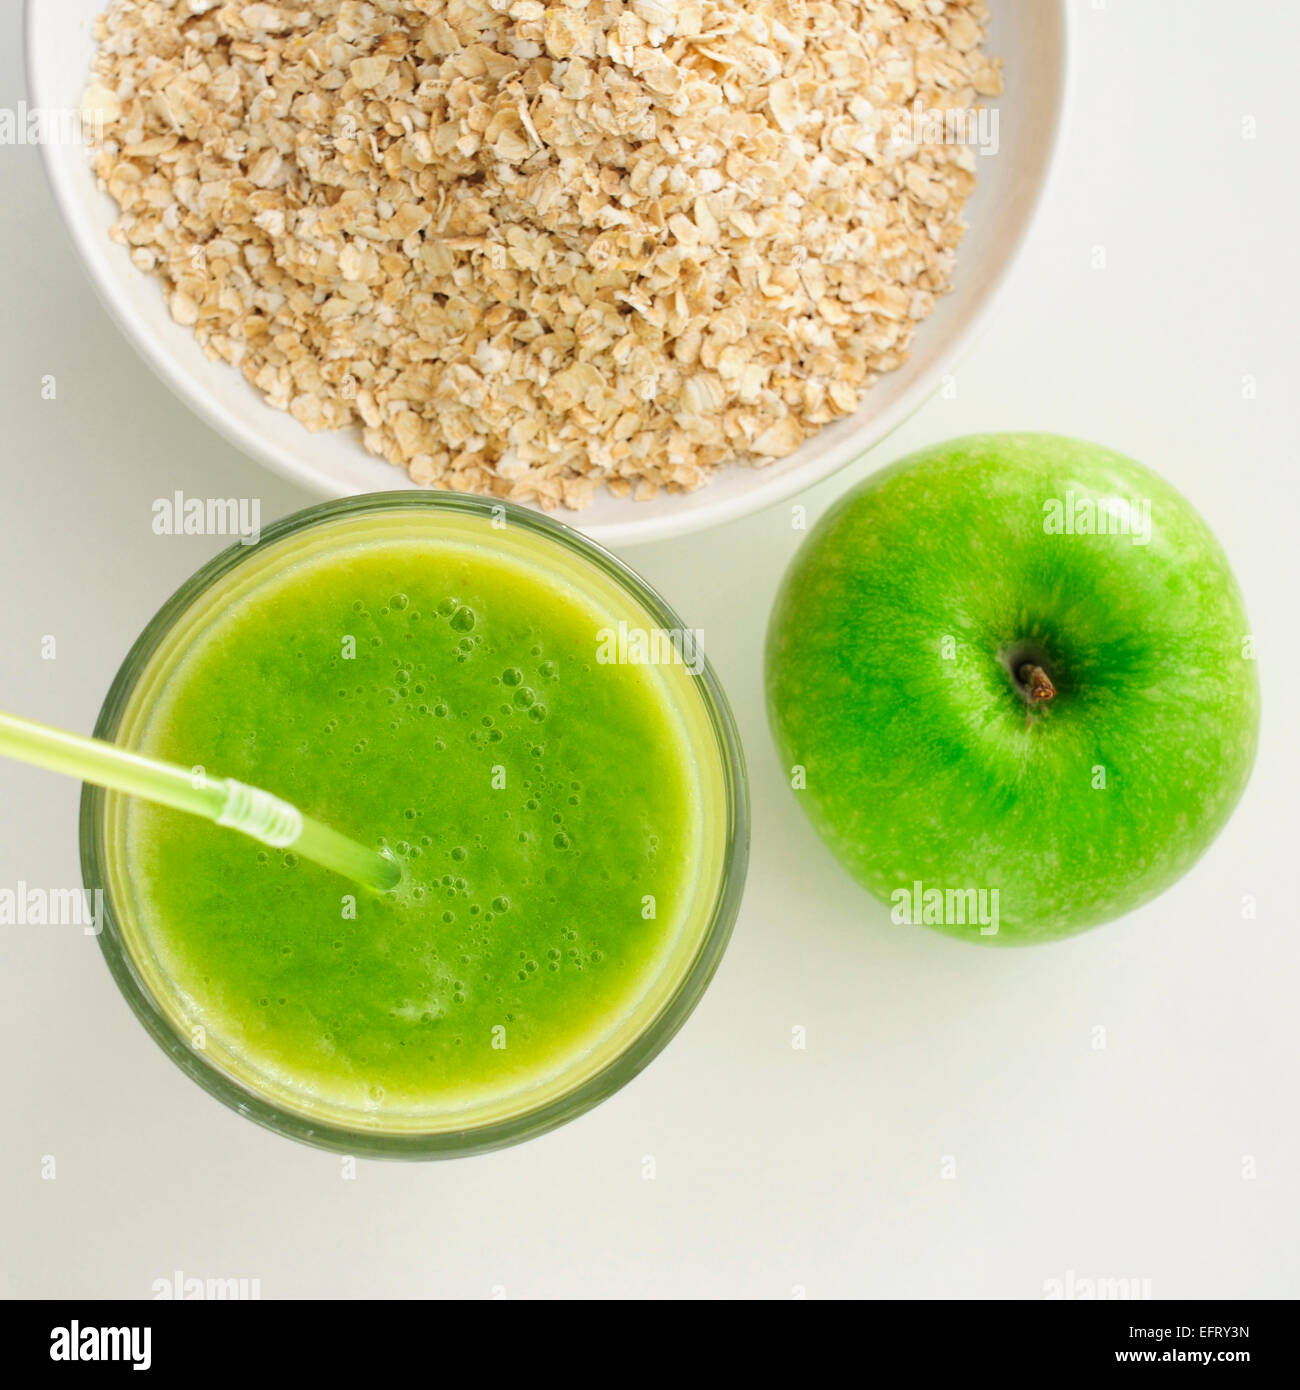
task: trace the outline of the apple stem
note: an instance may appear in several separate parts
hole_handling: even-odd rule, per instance
[[[1044,669],[1039,665],[1032,663],[1025,663],[1016,671],[1017,679],[1025,689],[1027,698],[1031,705],[1043,704],[1053,699],[1056,694],[1056,688]]]

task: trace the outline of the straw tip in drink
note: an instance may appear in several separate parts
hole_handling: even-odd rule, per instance
[[[386,850],[380,852],[376,886],[380,891],[387,892],[395,890],[400,884],[402,880],[402,869],[400,863]]]

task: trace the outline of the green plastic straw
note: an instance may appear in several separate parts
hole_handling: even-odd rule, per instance
[[[143,757],[101,740],[83,737],[0,712],[0,754],[43,768],[183,811],[238,831],[274,848],[289,849],[347,878],[385,892],[399,884],[402,872],[397,862],[306,816],[290,803],[270,793],[232,779],[211,778],[165,762]]]

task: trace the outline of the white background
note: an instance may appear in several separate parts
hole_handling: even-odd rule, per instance
[[[1300,1296],[1297,854],[1297,336],[1294,72],[1300,21],[1288,0],[1079,0],[1076,91],[1062,167],[1007,298],[958,375],[956,399],[935,399],[861,463],[799,499],[812,519],[853,481],[909,449],[966,431],[1033,427],[1093,437],[1157,467],[1211,520],[1237,569],[1259,639],[1266,709],[1260,759],[1242,806],[1213,849],[1182,883],[1133,917],[1058,946],[987,951],[897,926],[840,871],[805,823],[771,750],[761,700],[761,637],[778,578],[799,540],[788,505],[701,537],[639,549],[629,557],[704,636],[735,707],[749,757],[754,803],[753,870],[732,946],[705,1000],[669,1049],[633,1084],[572,1126],[500,1154],[436,1165],[359,1164],[355,1181],[342,1179],[339,1159],[271,1136],[209,1099],[165,1059],[119,998],[94,941],[73,928],[0,928],[0,1294],[146,1297],[163,1276],[258,1278],[263,1297],[304,1296],[939,1296],[1040,1298],[1052,1279],[1148,1279],[1154,1296]],[[88,731],[119,660],[156,607],[222,542],[151,535],[151,501],[171,493],[260,497],[266,522],[314,501],[240,457],[168,395],[119,337],[95,302],[58,221],[33,149],[0,149],[0,707]],[[77,786],[6,764],[0,771],[0,885],[77,886]],[[2,0],[0,107],[23,97],[17,0]]]

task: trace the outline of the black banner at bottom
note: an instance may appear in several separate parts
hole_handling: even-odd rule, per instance
[[[382,1374],[395,1354],[449,1344],[466,1347],[477,1329],[495,1331],[491,1372],[499,1374],[510,1365],[512,1344],[537,1317],[538,1333],[555,1328],[555,1306],[491,1301],[433,1308],[419,1303],[247,1301],[9,1303],[6,1366],[40,1378],[113,1374],[179,1376],[268,1371]],[[1083,1371],[1177,1366],[1228,1371],[1289,1365],[1296,1337],[1294,1305],[1289,1302],[1143,1301],[1123,1302],[855,1302],[844,1326],[867,1370],[884,1356],[915,1371],[1041,1369]],[[843,1304],[807,1302],[778,1320],[771,1309],[763,1315],[762,1354],[785,1347],[806,1366],[810,1359],[809,1331],[824,1339],[844,1315]],[[611,1332],[642,1348],[648,1330],[642,1312],[618,1335],[613,1302],[600,1317]],[[731,1341],[714,1303],[706,1303],[708,1322],[699,1327],[723,1358]],[[671,1333],[660,1323],[651,1342],[667,1350],[689,1326],[689,1305],[677,1303]],[[699,1343],[692,1338],[691,1362],[698,1361]],[[653,1356],[639,1356],[648,1371]],[[735,1304],[742,1319],[747,1305]]]

